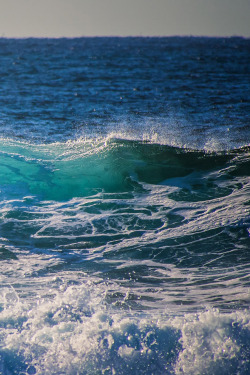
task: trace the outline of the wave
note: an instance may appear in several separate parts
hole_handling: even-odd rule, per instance
[[[176,185],[183,188],[179,199],[210,199],[217,196],[226,194],[228,188],[219,188],[214,184],[214,180],[231,179],[237,176],[247,177],[249,170],[249,146],[229,151],[217,152],[208,152],[200,150],[193,150],[152,143],[120,139],[105,138],[100,140],[81,140],[72,142],[37,145],[5,139],[1,139],[0,158],[0,187],[2,194],[10,194],[14,196],[23,195],[37,195],[43,199],[54,200],[66,200],[76,197],[81,197],[99,192],[119,192],[130,191],[140,187],[142,183],[161,185]],[[185,196],[187,190],[190,190],[189,198]]]

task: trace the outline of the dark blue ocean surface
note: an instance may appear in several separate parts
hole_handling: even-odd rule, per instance
[[[0,39],[0,371],[1,375],[234,375],[250,374],[250,177],[250,115],[250,40],[242,38],[173,38],[162,38]]]

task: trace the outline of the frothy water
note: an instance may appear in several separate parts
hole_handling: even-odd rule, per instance
[[[1,314],[1,327],[5,329],[1,339],[5,345],[1,352],[1,369],[2,373],[39,374],[86,374],[126,374],[130,373],[143,374],[197,374],[204,373],[223,374],[248,373],[250,368],[249,357],[249,313],[243,310],[228,314],[213,310],[204,311],[197,314],[187,313],[181,316],[170,317],[168,311],[151,315],[147,313],[136,314],[128,307],[129,291],[121,302],[123,312],[113,308],[107,302],[107,292],[110,286],[99,284],[98,280],[90,282],[83,274],[69,274],[70,280],[64,280],[58,276],[45,281],[52,287],[36,295],[36,303],[27,303],[27,298],[20,298],[13,288],[4,288],[1,293],[1,303],[3,307]]]

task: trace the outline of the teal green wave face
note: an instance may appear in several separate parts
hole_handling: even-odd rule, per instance
[[[20,143],[15,144],[5,140],[1,145],[0,164],[0,188],[2,193],[14,197],[29,195],[34,195],[46,200],[66,200],[76,197],[81,197],[101,192],[113,193],[130,191],[136,189],[143,189],[143,184],[155,184],[174,185],[182,188],[181,193],[175,194],[174,199],[186,200],[187,191],[201,191],[204,199],[204,192],[209,199],[209,191],[213,191],[216,196],[226,193],[223,189],[218,192],[213,184],[213,177],[211,173],[225,168],[231,159],[235,157],[236,151],[229,153],[213,153],[207,154],[201,151],[190,151],[161,145],[144,143],[136,141],[115,140],[87,141],[39,145]],[[239,161],[234,168],[234,173],[230,168],[230,173],[239,174],[247,170],[246,165],[250,163],[245,161]],[[223,173],[225,179],[228,172]],[[192,200],[194,196],[187,198]]]
[[[0,158],[0,184],[2,192],[6,191],[14,196],[22,194],[33,194],[41,196],[44,199],[61,200],[84,196],[91,192],[104,190],[110,192],[124,190],[126,185],[126,180],[127,176],[124,169],[117,168],[113,155],[112,148],[106,147],[103,143],[98,151],[98,144],[93,145],[84,143],[80,145],[68,144],[35,145],[25,144],[18,144],[16,147],[10,143],[5,142]]]

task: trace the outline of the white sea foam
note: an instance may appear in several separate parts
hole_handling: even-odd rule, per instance
[[[20,298],[12,287],[1,290],[1,302],[2,310],[0,314],[1,340],[1,367],[7,373],[56,375],[63,374],[132,374],[184,374],[188,375],[247,374],[250,368],[248,346],[250,335],[250,312],[244,311],[226,314],[216,310],[210,310],[195,314],[186,314],[174,318],[165,313],[151,315],[133,312],[117,311],[105,303],[107,286],[93,282],[87,277],[82,284],[67,287],[58,276],[48,295],[30,304],[24,298]]]

